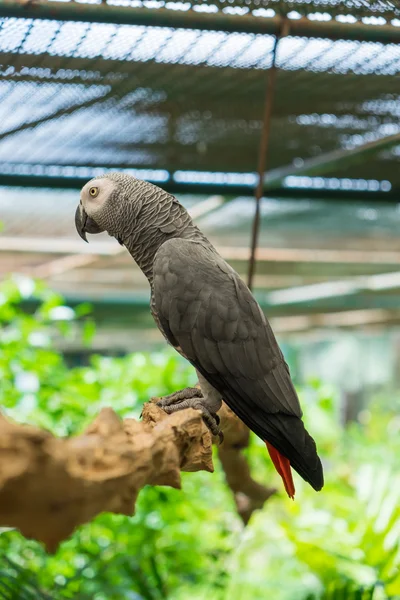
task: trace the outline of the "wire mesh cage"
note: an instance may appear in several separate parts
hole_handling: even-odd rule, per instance
[[[275,35],[231,30],[246,16],[230,16],[228,3],[218,2],[212,5],[222,13],[231,31],[220,29],[217,21],[213,31],[191,26],[195,7],[185,12],[164,9],[160,12],[178,13],[186,19],[184,27],[158,26],[160,10],[143,8],[132,13],[152,12],[153,25],[106,23],[108,12],[101,22],[90,22],[86,4],[58,3],[63,9],[58,20],[57,8],[31,19],[22,9],[14,10],[16,17],[3,16],[0,21],[0,97],[3,117],[0,126],[0,176],[16,175],[85,177],[98,168],[138,169],[143,177],[160,183],[172,178],[179,184],[216,182],[253,187],[267,82],[266,73],[271,65]],[[387,191],[397,185],[397,163],[400,155],[398,85],[400,46],[389,41],[362,41],[363,33],[371,31],[368,19],[383,19],[394,35],[397,9],[389,2],[333,2],[232,2],[233,9],[242,6],[252,13],[251,20],[267,24],[281,14],[291,15],[295,8],[310,23],[324,24],[328,18],[340,26],[344,12],[361,26],[357,39],[347,39],[345,26],[342,40],[323,36],[307,37],[292,31],[298,20],[288,17],[288,27],[278,46],[276,64],[278,70],[271,133],[270,169],[301,167],[305,161],[318,159],[333,151],[350,151],[377,141],[382,141],[367,160],[343,160],[322,169],[332,180],[285,178],[284,185],[364,191]],[[253,17],[259,10],[270,11],[272,17]],[[74,5],[66,18],[65,5]],[[122,8],[106,6],[105,12]]]

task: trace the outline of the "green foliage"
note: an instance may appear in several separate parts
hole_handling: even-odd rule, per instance
[[[317,440],[325,464],[326,488],[318,494],[296,476],[297,497],[293,503],[281,493],[254,515],[246,529],[242,526],[218,464],[215,474],[196,473],[183,476],[183,491],[148,487],[140,494],[134,518],[104,514],[81,528],[50,557],[38,543],[25,539],[15,530],[0,530],[0,600],[77,598],[83,600],[160,600],[249,600],[380,600],[400,598],[400,485],[399,470],[400,452],[399,419],[388,408],[384,412],[373,405],[361,420],[344,430],[339,425],[339,411],[336,391],[314,381],[301,391],[305,417]],[[71,336],[77,321],[85,325],[87,335],[94,333],[88,305],[82,305],[74,313],[63,305],[62,299],[42,286],[23,279],[11,279],[0,288],[0,399],[3,411],[15,419],[48,428],[59,435],[73,434],[84,428],[103,406],[113,406],[121,416],[139,416],[143,401],[154,395],[164,394],[194,383],[193,370],[172,351],[149,354],[138,353],[121,358],[93,356],[88,366],[69,369],[52,342],[54,335]],[[281,486],[260,440],[253,438],[247,455],[258,478]],[[27,315],[21,308],[30,294],[41,300],[36,313]]]
[[[214,474],[198,473],[185,478],[183,491],[164,488],[148,488],[140,495],[134,519],[105,513],[77,531],[73,538],[63,544],[55,556],[48,556],[38,543],[24,540],[16,531],[4,531],[0,536],[0,553],[36,575],[37,585],[55,597],[75,598],[78,590],[81,598],[109,599],[132,598],[159,599],[176,590],[195,589],[207,578],[218,586],[224,581],[225,571],[224,559],[234,548],[235,531],[240,531],[240,523],[234,512],[232,499],[223,482],[222,472]],[[50,333],[61,324],[54,316],[71,316],[67,310],[54,312],[54,308],[63,308],[62,299],[40,286],[33,288],[24,280],[7,281],[2,290],[0,365],[2,381],[0,399],[6,413],[13,418],[48,428],[59,435],[71,434],[83,429],[104,406],[113,406],[121,416],[139,416],[143,402],[153,395],[165,394],[195,382],[193,370],[174,353],[137,354],[120,358],[93,356],[88,367],[68,369],[61,354],[51,348]],[[21,309],[21,303],[29,291],[43,302],[34,315],[27,315]],[[68,335],[70,321],[64,321],[63,334]]]
[[[332,584],[328,584],[326,589],[320,596],[310,595],[305,600],[373,600],[374,598],[378,598],[379,590],[379,586],[374,586],[367,588],[358,586],[351,582],[340,583],[338,582],[333,582]]]
[[[2,561],[3,565],[0,566],[0,598],[3,600],[51,600],[49,595],[41,590],[35,577],[31,575],[28,571],[12,561],[3,556]],[[4,565],[4,571],[2,568]]]

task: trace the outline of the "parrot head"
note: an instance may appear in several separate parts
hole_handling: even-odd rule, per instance
[[[80,196],[80,201],[75,214],[75,223],[77,231],[81,238],[87,241],[86,233],[95,234],[106,231],[112,236],[116,237],[120,243],[124,233],[128,227],[131,229],[142,206],[143,196],[143,182],[129,175],[121,173],[109,173],[90,180],[82,189]]]
[[[97,224],[93,217],[96,213],[106,201],[108,183],[105,179],[96,181],[94,180],[89,181],[82,189],[80,197],[80,201],[75,214],[75,223],[77,231],[81,238],[87,242],[86,232],[94,234],[103,232],[105,230]]]
[[[137,179],[125,173],[108,173],[91,180],[81,189],[80,202],[75,213],[75,224],[79,235],[87,242],[86,233],[96,234],[106,232],[127,248],[137,262],[144,251],[148,252],[158,246],[169,237],[177,236],[181,232],[193,225],[189,214],[176,198],[160,188],[146,181]]]

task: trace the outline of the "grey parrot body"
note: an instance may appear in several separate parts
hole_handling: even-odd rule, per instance
[[[256,300],[238,274],[225,262],[212,245],[192,222],[187,212],[176,199],[157,187],[120,174],[112,174],[89,182],[82,191],[100,188],[98,204],[94,209],[83,195],[77,214],[77,227],[83,235],[82,214],[86,219],[86,230],[93,233],[106,230],[126,246],[148,278],[151,288],[151,311],[158,326],[169,343],[196,368],[203,394],[209,401],[208,410],[212,413],[219,409],[221,397],[239,418],[257,435],[290,461],[290,465],[318,491],[323,485],[323,472],[314,441],[304,428],[300,404],[286,363],[270,326]],[[101,187],[103,181],[108,195],[100,202]],[[283,477],[279,464],[274,463]]]

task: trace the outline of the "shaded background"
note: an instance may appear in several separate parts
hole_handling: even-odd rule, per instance
[[[300,484],[300,502],[290,507],[282,497],[273,500],[243,529],[222,476],[189,475],[183,494],[147,489],[136,520],[106,516],[79,531],[53,559],[14,532],[3,532],[0,543],[12,562],[0,578],[40,577],[37,585],[51,597],[132,598],[297,598],[316,597],[398,598],[398,419],[400,376],[400,203],[400,43],[400,11],[393,1],[234,0],[227,2],[7,2],[0,3],[0,275],[2,279],[0,359],[2,404],[9,415],[66,434],[80,430],[101,407],[112,404],[122,415],[139,415],[141,403],[152,395],[169,392],[194,381],[192,372],[168,351],[148,312],[149,285],[124,249],[105,234],[91,238],[88,246],[77,237],[73,218],[81,186],[91,177],[109,170],[122,170],[162,186],[176,195],[224,257],[246,280],[253,218],[257,163],[266,95],[274,98],[254,284],[255,294],[277,334],[305,405],[306,419],[320,447],[327,473],[327,492],[317,496]],[[254,439],[247,455],[256,472],[269,481],[274,475],[260,445]],[[278,33],[275,90],[267,84]],[[200,544],[197,532],[207,523],[210,529]],[[77,596],[79,586],[90,596]],[[103,567],[110,561],[110,578]]]

